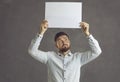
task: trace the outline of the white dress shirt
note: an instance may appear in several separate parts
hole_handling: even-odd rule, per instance
[[[81,66],[89,62],[97,57],[101,54],[101,49],[99,45],[97,40],[91,35],[87,37],[88,42],[90,47],[90,50],[83,52],[79,52],[73,53],[69,52],[66,56],[64,56],[60,53],[58,52],[50,51],[46,52],[39,50],[38,49],[39,46],[43,36],[38,34],[31,42],[31,43],[28,49],[29,54],[37,60],[47,65],[48,69],[48,82],[79,82],[80,76],[80,74]]]

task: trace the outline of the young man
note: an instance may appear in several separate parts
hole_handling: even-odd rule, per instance
[[[47,20],[43,20],[40,26],[40,30],[41,29],[38,35],[32,41],[29,47],[28,51],[30,55],[39,61],[47,65],[48,69],[48,82],[79,82],[80,76],[80,72],[81,66],[82,66],[87,63],[99,56],[101,53],[101,49],[96,39],[90,34],[89,29],[89,24],[84,22],[81,22],[80,24],[81,28],[86,36],[86,38],[88,41],[90,48],[91,49],[85,52],[81,52],[71,53],[70,48],[70,42],[69,37],[66,33],[62,32],[60,32],[55,35],[55,39],[56,47],[58,48],[58,52],[57,53],[53,51],[46,52],[39,50],[38,49],[39,46],[43,36],[45,35],[43,34],[47,31],[48,27],[48,22]]]

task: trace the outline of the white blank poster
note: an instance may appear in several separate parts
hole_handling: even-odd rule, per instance
[[[45,5],[45,19],[48,20],[49,24],[49,28],[80,28],[79,25],[79,24],[82,20],[82,3],[80,2],[46,2]]]

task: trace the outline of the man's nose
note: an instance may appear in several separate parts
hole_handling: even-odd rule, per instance
[[[66,41],[64,40],[61,42],[64,44],[66,44]]]

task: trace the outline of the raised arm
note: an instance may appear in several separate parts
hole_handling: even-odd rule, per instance
[[[48,53],[40,50],[38,49],[44,34],[47,30],[48,28],[48,22],[45,20],[44,19],[40,25],[40,31],[33,40],[32,40],[30,45],[28,49],[28,53],[37,60],[41,62],[46,64],[46,63],[48,59],[47,55]]]
[[[89,46],[90,46],[90,50],[86,51],[82,53],[81,54],[81,58],[80,56],[81,62],[82,66],[83,65],[91,61],[100,55],[101,53],[102,52],[98,42],[90,33],[89,30],[89,24],[85,22],[81,22],[80,25],[88,40]]]

